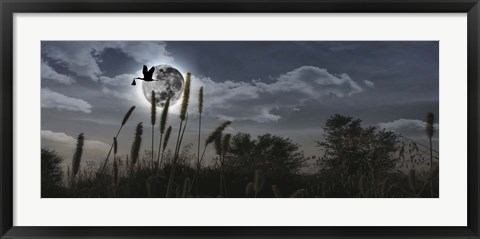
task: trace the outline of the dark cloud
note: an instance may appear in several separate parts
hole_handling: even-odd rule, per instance
[[[76,81],[70,76],[59,73],[51,67],[46,63],[42,61],[41,66],[41,78],[47,80],[62,84],[66,84],[69,85],[74,83]]]

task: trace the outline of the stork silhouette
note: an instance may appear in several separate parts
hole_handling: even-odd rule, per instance
[[[153,67],[151,67],[149,71],[146,65],[143,66],[143,70],[142,72],[144,77],[142,78],[138,77],[133,79],[133,81],[131,85],[136,85],[135,79],[146,81],[156,81],[152,78],[155,68]]]

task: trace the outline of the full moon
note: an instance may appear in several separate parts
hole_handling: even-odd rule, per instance
[[[152,78],[155,80],[153,81],[142,81],[142,87],[143,93],[146,99],[151,103],[151,97],[152,89],[155,93],[155,98],[157,103],[157,107],[163,107],[166,101],[170,96],[170,105],[174,105],[179,99],[182,92],[182,90],[184,79],[181,73],[175,68],[171,66],[167,65],[156,65]]]

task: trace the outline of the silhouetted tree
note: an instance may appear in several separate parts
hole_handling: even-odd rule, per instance
[[[324,181],[336,186],[337,192],[351,194],[355,194],[357,189],[361,191],[362,185],[357,185],[360,178],[367,177],[370,181],[370,185],[375,185],[384,178],[386,174],[395,167],[395,153],[397,149],[398,136],[392,132],[383,130],[379,130],[372,126],[362,127],[361,120],[346,116],[336,114],[330,117],[326,122],[323,128],[326,135],[324,141],[316,143],[324,152],[323,156],[319,158],[317,162],[320,167],[320,175]]]
[[[294,177],[299,175],[301,169],[304,165],[305,159],[303,152],[299,149],[299,145],[293,143],[291,139],[269,134],[260,135],[256,139],[252,139],[249,134],[239,133],[232,137],[231,143],[230,156],[234,158],[229,161],[231,166],[236,172],[249,177],[259,168],[265,175],[266,180],[270,183],[275,183],[280,185],[285,184],[293,185]]]
[[[55,151],[45,149],[41,149],[41,193],[42,197],[58,197],[62,196],[63,189],[62,184],[63,173],[60,165],[63,160]]]
[[[358,173],[365,174],[373,169],[377,171],[387,171],[394,168],[395,162],[394,154],[397,149],[398,136],[392,132],[384,130],[377,130],[374,126],[364,127],[361,126],[362,120],[336,114],[330,117],[325,124],[323,128],[326,134],[325,140],[321,142],[317,142],[318,146],[325,150],[324,156],[320,158],[320,162],[325,170],[330,170],[352,174]]]

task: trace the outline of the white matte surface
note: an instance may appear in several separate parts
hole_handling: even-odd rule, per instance
[[[14,14],[14,226],[168,226],[173,225],[224,226],[230,225],[239,226],[452,226],[465,226],[467,221],[467,19],[465,14],[216,14],[22,14]],[[440,41],[440,133],[440,199],[435,199],[40,199],[40,44],[41,40],[431,40]],[[165,33],[144,30],[160,24]],[[29,70],[20,71],[20,67],[28,66]]]

